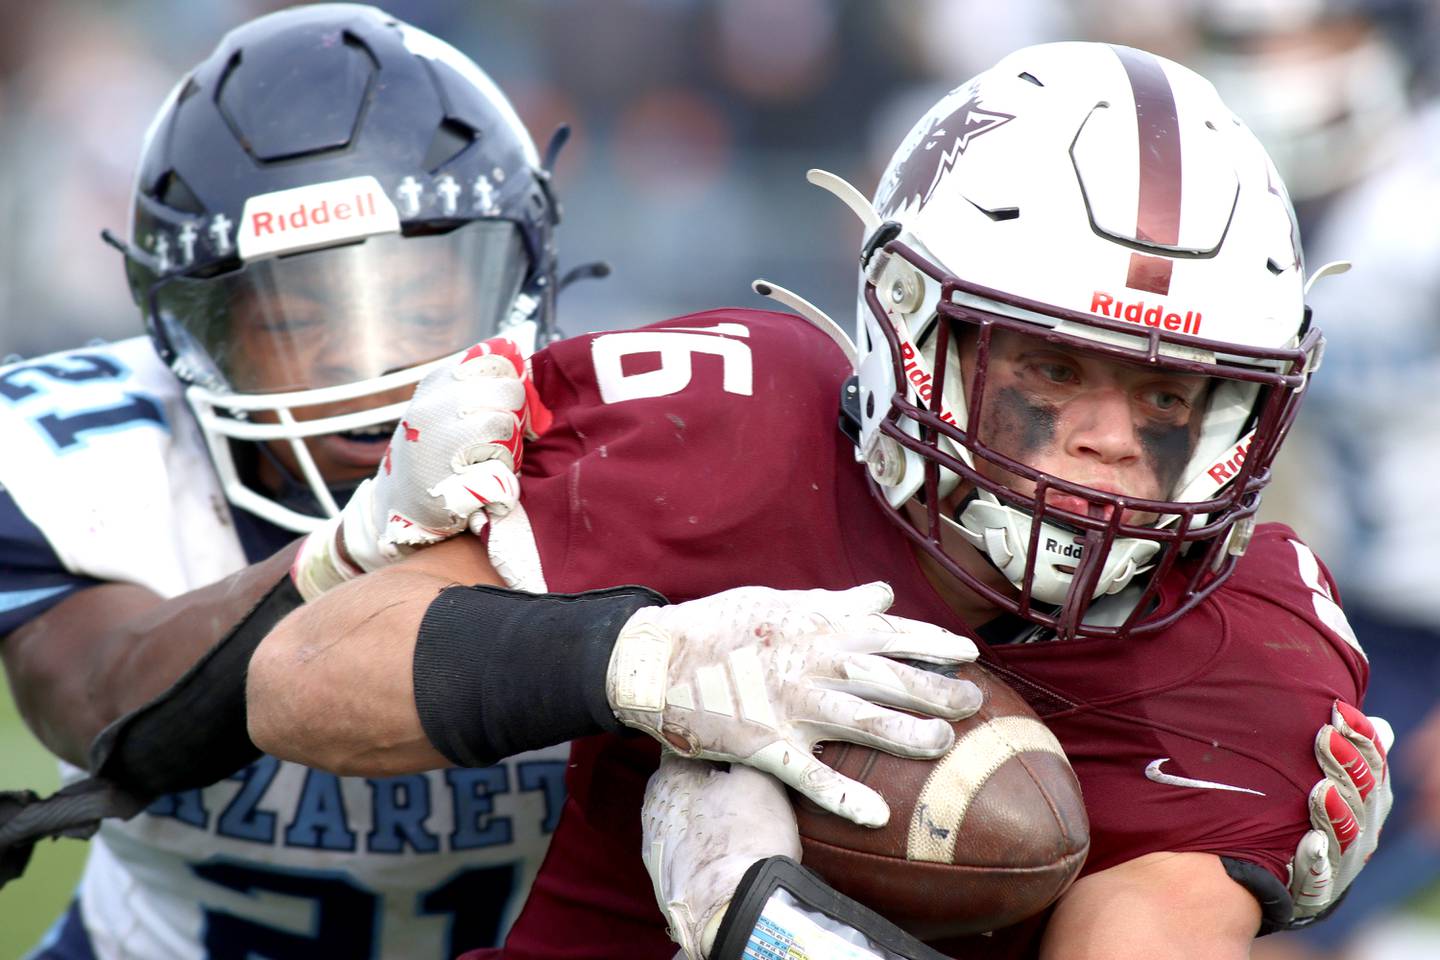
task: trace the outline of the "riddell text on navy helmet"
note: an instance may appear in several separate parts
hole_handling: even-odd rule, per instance
[[[1166,312],[1161,305],[1148,306],[1144,301],[1125,303],[1111,294],[1095,291],[1092,296],[1091,312],[1113,319],[1122,319],[1132,323],[1169,330],[1191,335],[1200,335],[1202,314],[1195,311],[1186,311],[1183,317],[1175,312]]]
[[[352,218],[369,218],[378,216],[374,193],[357,193],[352,202],[342,201],[332,204],[328,198],[307,206],[302,202],[287,210],[262,210],[251,212],[253,231],[257,236],[290,230],[301,230],[330,223],[332,219],[344,221]]]

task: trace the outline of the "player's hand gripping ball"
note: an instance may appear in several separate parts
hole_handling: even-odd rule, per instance
[[[837,773],[813,756],[814,744],[826,740],[845,740],[915,757],[938,757],[951,747],[953,732],[947,720],[967,715],[979,704],[979,692],[971,684],[900,662],[908,659],[950,669],[977,656],[974,644],[937,626],[884,614],[894,597],[888,585],[877,582],[841,591],[742,587],[676,605],[641,608],[623,627],[614,648],[607,677],[607,697],[619,721],[644,731],[683,756],[747,764],[770,774],[844,818],[871,825],[885,824],[890,814],[877,790]]]
[[[1077,779],[1056,738],[1014,689],[977,664],[968,664],[953,672],[979,686],[984,699],[977,713],[952,723],[957,741],[947,754],[936,760],[905,759],[847,743],[825,743],[818,757],[840,773],[876,789],[890,806],[891,820],[879,829],[860,828],[798,797],[794,798],[805,863],[841,892],[853,897],[922,939],[934,940],[998,929],[1038,913],[1057,900],[1078,875],[1089,849],[1088,821]]]

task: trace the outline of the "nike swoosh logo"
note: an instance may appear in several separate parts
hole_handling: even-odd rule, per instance
[[[1218,782],[1196,779],[1168,774],[1161,771],[1160,767],[1171,759],[1167,757],[1149,762],[1144,775],[1151,781],[1163,784],[1185,787],[1220,790],[1245,793],[1264,797],[1264,793],[1260,791]]]

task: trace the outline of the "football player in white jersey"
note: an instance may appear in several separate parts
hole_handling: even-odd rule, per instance
[[[533,413],[522,353],[553,336],[556,205],[544,162],[504,96],[476,65],[448,45],[371,7],[331,4],[285,10],[240,26],[173,89],[143,144],[129,242],[118,240],[149,335],[0,367],[0,653],[24,718],[82,791],[86,766],[126,798],[97,836],[75,901],[35,957],[443,957],[499,941],[538,866],[563,801],[564,740],[629,722],[660,736],[663,717],[642,708],[621,714],[636,675],[666,676],[650,631],[637,643],[616,643],[630,613],[658,600],[646,591],[589,601],[606,605],[608,631],[570,688],[540,659],[521,663],[492,713],[520,719],[521,735],[419,744],[425,764],[352,778],[259,756],[244,734],[244,658],[215,653],[256,639],[283,613],[330,586],[502,514],[515,500],[520,441]],[[870,709],[864,719],[836,721],[896,750],[935,757],[954,739],[948,724]],[[970,685],[915,671],[908,683],[930,694],[930,711],[956,717],[975,705]],[[0,883],[24,867],[23,818],[1,817]],[[943,662],[974,656],[968,642],[932,628],[930,644]],[[229,709],[237,751],[213,750],[207,737]],[[146,751],[155,731],[197,733],[188,746]],[[696,735],[724,755],[734,732],[716,720]],[[463,725],[469,698],[441,697]],[[559,702],[541,705],[525,692],[544,688]]]
[[[475,64],[443,42],[368,7],[322,6],[267,16],[236,29],[174,89],[148,133],[136,181],[127,269],[151,335],[15,364],[0,372],[0,435],[12,452],[0,469],[0,631],[7,670],[28,723],[66,764],[85,767],[90,740],[110,721],[161,692],[287,573],[298,534],[318,528],[379,465],[403,405],[430,367],[499,332],[521,342],[547,336],[553,315],[555,206],[538,152],[504,96]],[[95,839],[75,905],[38,956],[444,956],[498,937],[542,856],[562,795],[563,747],[516,757],[500,765],[392,778],[344,778],[263,757],[215,786],[164,796],[131,821],[108,823]],[[481,478],[498,485],[515,464],[499,441],[512,415],[502,402],[499,433],[468,432],[491,459]]]

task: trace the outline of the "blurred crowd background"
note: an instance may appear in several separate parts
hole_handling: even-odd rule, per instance
[[[1422,782],[1440,749],[1440,722],[1427,716],[1440,691],[1440,578],[1434,562],[1440,517],[1440,225],[1440,0],[468,0],[391,0],[389,11],[447,39],[479,62],[509,94],[542,150],[556,124],[570,122],[575,135],[557,163],[563,268],[603,258],[614,274],[569,288],[559,306],[566,332],[634,325],[721,304],[763,305],[748,283],[761,275],[799,292],[850,325],[859,225],[838,203],[803,181],[812,165],[841,173],[868,194],[902,133],[939,95],[1016,47],[1057,38],[1100,39],[1145,47],[1204,72],[1269,145],[1297,200],[1311,268],[1340,256],[1357,262],[1354,272],[1319,285],[1311,299],[1332,346],[1290,452],[1289,478],[1270,499],[1272,515],[1293,520],[1333,569],[1380,682],[1369,708],[1398,722],[1417,802],[1391,822],[1396,864],[1379,869],[1354,923],[1323,927],[1309,943],[1270,944],[1270,956],[1440,956],[1440,929],[1414,908],[1379,935],[1358,924],[1379,914],[1369,906],[1407,905],[1440,871],[1440,779]],[[47,0],[0,0],[0,356],[23,356],[141,332],[116,253],[97,239],[100,227],[127,230],[127,197],[143,131],[171,85],[231,27],[283,4],[261,0]],[[55,915],[28,900],[42,882],[27,880],[0,894],[0,957]],[[25,734],[0,711],[0,788],[37,783]]]

